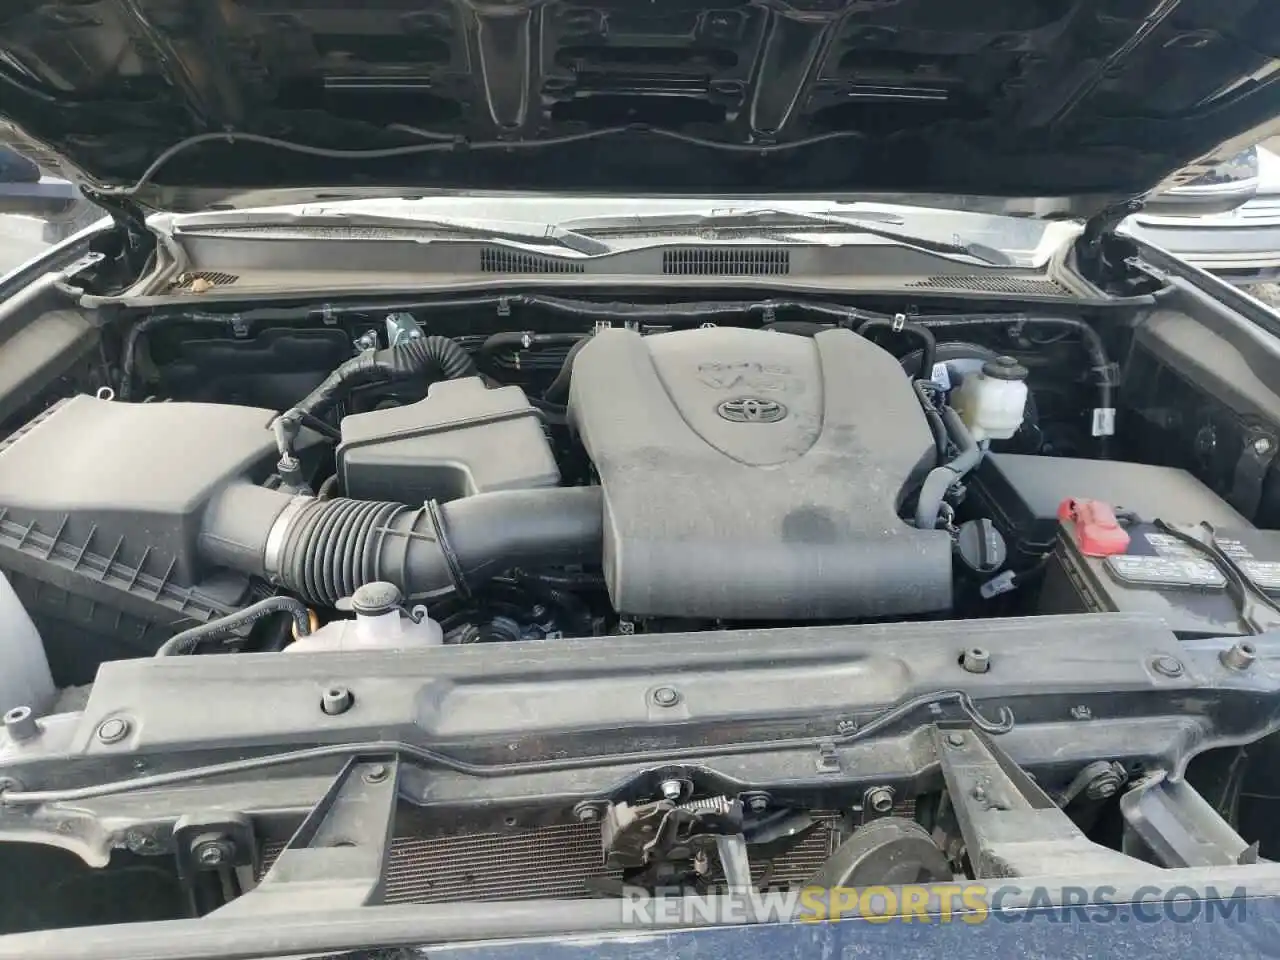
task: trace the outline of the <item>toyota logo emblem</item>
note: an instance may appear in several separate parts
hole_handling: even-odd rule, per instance
[[[754,398],[741,398],[722,402],[717,408],[719,416],[732,422],[771,423],[784,419],[788,413],[786,407],[774,400]]]

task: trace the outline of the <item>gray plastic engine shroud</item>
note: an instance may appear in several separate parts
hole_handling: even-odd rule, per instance
[[[904,491],[935,463],[933,440],[910,384],[892,355],[848,330],[829,330],[811,338],[759,330],[704,328],[647,336],[620,329],[602,330],[578,353],[573,370],[569,415],[599,475],[604,491],[604,571],[613,603],[622,613],[743,619],[806,619],[893,616],[942,610],[951,606],[951,546],[947,532],[912,528],[897,517]]]

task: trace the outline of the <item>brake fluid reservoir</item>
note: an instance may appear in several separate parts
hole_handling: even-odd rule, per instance
[[[418,621],[401,611],[402,596],[398,588],[387,582],[374,582],[358,588],[350,599],[351,608],[355,614],[355,619],[332,621],[310,635],[300,638],[286,649],[291,652],[309,652],[368,649],[404,649],[440,645],[443,641],[442,626],[424,613]]]
[[[951,395],[950,402],[977,441],[1010,439],[1023,424],[1028,392],[1026,382],[1027,370],[1012,358],[1005,356],[984,362],[980,371],[965,376],[963,382]]]

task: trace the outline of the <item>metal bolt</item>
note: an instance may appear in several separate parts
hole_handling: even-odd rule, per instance
[[[600,812],[596,807],[589,805],[579,805],[575,811],[575,817],[580,822],[597,822],[600,818]]]
[[[988,672],[990,668],[990,653],[982,648],[974,647],[964,651],[962,658],[962,667],[968,672],[978,674]]]
[[[40,729],[30,708],[26,706],[18,706],[5,713],[3,720],[5,728],[11,740],[15,742],[25,741],[33,738],[39,734]]]
[[[836,723],[836,730],[839,735],[848,735],[856,732],[858,728],[857,721],[850,719],[842,719]]]
[[[946,742],[949,746],[956,747],[960,747],[964,745],[964,738],[962,734],[958,733],[951,733],[946,738]]]
[[[1151,667],[1155,672],[1167,677],[1178,677],[1182,675],[1184,671],[1184,667],[1178,659],[1174,657],[1166,655],[1162,655],[1154,658],[1151,662]]]
[[[877,814],[885,814],[891,811],[894,803],[894,791],[888,787],[876,787],[868,790],[863,804]]]
[[[327,688],[322,692],[321,706],[322,712],[328,715],[340,715],[350,709],[354,702],[354,697],[350,690],[344,686],[336,685]]]
[[[222,863],[224,858],[224,854],[216,845],[208,844],[201,848],[197,855],[198,861],[205,866],[216,866]]]
[[[766,811],[769,805],[769,801],[767,797],[758,795],[751,798],[748,802],[748,809],[753,812],[760,813]]]
[[[981,801],[985,800],[987,795],[984,787],[980,784],[973,786],[971,792],[971,796],[976,800]]]
[[[1256,649],[1253,644],[1245,641],[1238,641],[1220,654],[1220,661],[1231,670],[1243,671],[1249,669],[1256,660]]]
[[[1123,766],[1118,763],[1095,762],[1086,767],[1081,776],[1087,775],[1092,769],[1097,769],[1096,774],[1086,784],[1084,792],[1089,799],[1098,800],[1104,799],[1114,796],[1127,779],[1127,774]]]
[[[1255,453],[1261,457],[1271,452],[1273,445],[1272,441],[1268,438],[1264,437],[1259,437],[1253,441],[1252,447]]]
[[[666,707],[670,707],[676,705],[681,699],[680,693],[674,688],[670,687],[659,687],[653,691],[652,696],[653,702],[659,706]]]
[[[137,854],[147,854],[157,852],[160,844],[152,837],[141,830],[131,828],[126,834],[124,840],[126,848],[130,851]]]
[[[204,867],[217,867],[229,862],[234,854],[234,846],[228,840],[211,840],[198,843],[193,852],[195,860]]]
[[[376,764],[366,771],[363,777],[364,782],[371,784],[379,783],[387,779],[389,771],[386,765],[382,764]]]
[[[112,718],[105,721],[98,727],[97,736],[101,742],[109,744],[118,742],[126,737],[130,729],[128,721],[122,718]]]
[[[633,635],[635,632],[635,623],[633,620],[626,618],[621,618],[618,623],[618,630],[621,635]]]
[[[679,800],[683,792],[683,786],[679,780],[671,779],[662,782],[660,786],[661,792],[663,796],[666,800],[673,801]]]
[[[1093,798],[1100,799],[1112,796],[1117,792],[1118,786],[1113,780],[1104,780],[1096,784],[1091,784],[1087,789],[1087,793]]]
[[[1072,707],[1070,711],[1071,717],[1076,720],[1085,721],[1092,719],[1092,710],[1086,705],[1081,704]]]

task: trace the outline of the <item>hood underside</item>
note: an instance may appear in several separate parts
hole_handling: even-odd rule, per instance
[[[0,13],[0,111],[27,149],[99,187],[163,209],[426,190],[518,190],[685,194],[939,194],[1016,198],[1077,198],[1065,208],[1078,214],[1145,193],[1193,161],[1211,162],[1268,133],[1279,110],[1280,5],[1268,0],[810,0],[788,5],[778,0],[618,0],[479,3],[468,0],[75,0],[8,0]]]

